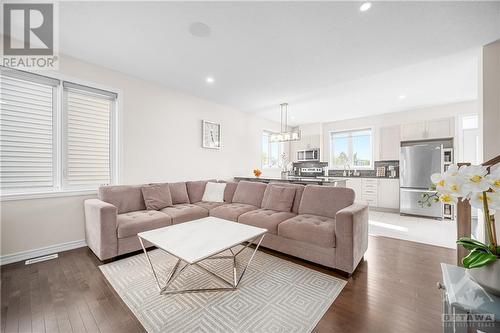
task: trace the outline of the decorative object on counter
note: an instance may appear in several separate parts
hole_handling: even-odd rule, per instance
[[[202,147],[212,149],[221,149],[221,125],[217,123],[209,121],[203,120],[202,123]]]
[[[280,106],[281,119],[280,120],[280,133],[272,133],[270,137],[270,142],[282,142],[297,141],[301,139],[301,134],[300,130],[296,129],[288,132],[288,103],[281,103]]]
[[[462,237],[456,242],[471,252],[462,261],[463,265],[467,270],[467,274],[488,291],[496,295],[500,295],[500,248],[497,241],[495,219],[494,214],[496,209],[500,209],[500,168],[490,173],[488,168],[483,166],[459,166],[451,164],[444,173],[437,173],[432,175],[431,179],[434,185],[430,189],[437,192],[432,194],[423,194],[419,204],[424,205],[429,205],[433,202],[440,202],[450,205],[454,204],[459,200],[469,200],[472,207],[482,210],[484,214],[487,244],[467,237]]]
[[[379,167],[377,167],[376,170],[376,177],[385,177],[386,175],[386,168],[383,166]]]
[[[396,178],[397,176],[397,174],[395,166],[391,165],[389,166],[388,167],[388,177],[391,178]]]
[[[286,153],[284,152],[280,155],[282,170],[284,172],[288,171],[287,170],[288,165],[287,163],[288,161],[288,157]]]
[[[253,172],[255,176],[256,178],[257,176],[257,178],[261,176],[262,172],[260,169],[254,169]]]
[[[280,156],[282,169],[281,172],[281,178],[287,178],[288,174],[289,165],[287,164],[288,158],[286,153],[284,151]]]

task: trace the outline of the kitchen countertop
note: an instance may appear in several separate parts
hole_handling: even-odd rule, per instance
[[[330,176],[328,177],[339,178],[368,178],[385,179],[399,179],[399,177],[393,177],[383,176],[383,177],[367,175],[360,176],[356,176],[350,175],[352,176],[345,176],[341,175],[339,176]]]
[[[242,176],[238,176],[233,179],[240,180],[252,180],[271,181],[294,182],[299,182],[303,183],[307,182],[316,184],[317,183],[331,183],[344,182],[347,180],[342,177],[327,177],[323,178],[301,177],[289,177],[285,178],[277,177],[266,177]]]

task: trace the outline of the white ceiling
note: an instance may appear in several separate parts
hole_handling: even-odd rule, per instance
[[[335,120],[471,99],[477,97],[477,64],[479,47],[500,38],[500,2],[375,2],[368,12],[359,12],[360,1],[345,2],[60,2],[60,51],[71,56],[187,92],[191,94],[275,120],[279,119],[279,102],[289,102],[294,124]],[[205,38],[195,37],[188,32],[192,22],[203,22],[211,28],[211,35]],[[209,86],[205,81],[206,76],[212,76],[216,82]],[[401,100],[397,97],[404,94],[408,98]]]

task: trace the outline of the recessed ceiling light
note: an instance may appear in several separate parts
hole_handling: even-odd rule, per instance
[[[193,36],[202,38],[210,36],[211,32],[211,28],[207,25],[205,23],[199,22],[193,22],[189,27],[189,31]]]
[[[213,84],[215,82],[214,78],[209,76],[208,78],[207,76],[205,80],[207,84]]]
[[[405,99],[407,96],[403,94],[404,95],[400,95],[397,97],[401,100]]]
[[[360,7],[360,11],[364,12],[369,10],[372,6],[371,2],[364,2]]]

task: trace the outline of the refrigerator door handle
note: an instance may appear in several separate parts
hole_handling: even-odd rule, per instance
[[[417,189],[404,188],[400,188],[402,192],[403,191],[411,192],[428,193],[438,193],[434,190],[431,190]]]

